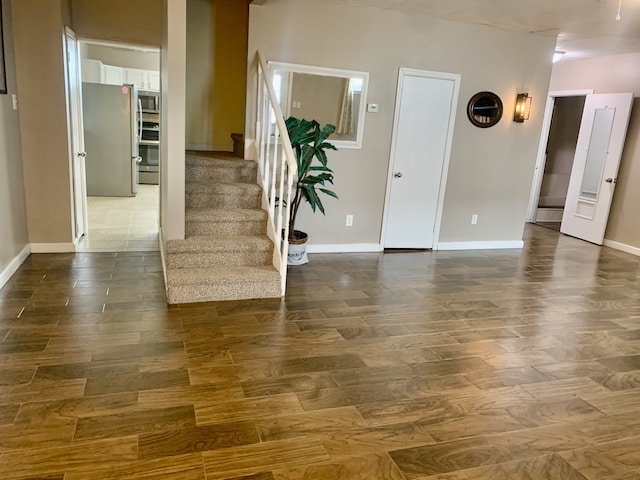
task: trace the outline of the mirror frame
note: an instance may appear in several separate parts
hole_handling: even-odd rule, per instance
[[[335,140],[330,138],[329,141],[339,149],[361,149],[363,139],[365,120],[367,109],[367,100],[369,76],[368,72],[306,65],[287,63],[283,62],[269,61],[268,63],[271,74],[275,71],[281,70],[293,73],[297,73],[347,78],[351,79],[353,78],[362,79],[362,86],[358,117],[358,121],[355,140]]]
[[[467,115],[471,123],[477,127],[482,128],[488,128],[497,124],[501,119],[503,115],[503,105],[499,96],[493,92],[487,91],[481,91],[472,96],[467,105]],[[483,122],[477,119],[474,113],[474,109],[477,102],[482,99],[486,99],[487,98],[494,100],[496,104],[497,111],[496,116],[487,122]]]

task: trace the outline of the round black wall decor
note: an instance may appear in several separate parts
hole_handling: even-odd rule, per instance
[[[470,99],[467,108],[467,115],[472,124],[480,128],[487,128],[496,125],[501,119],[503,112],[503,105],[501,100],[495,93],[484,91],[476,94]]]

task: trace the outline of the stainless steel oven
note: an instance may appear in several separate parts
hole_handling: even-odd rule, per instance
[[[143,121],[139,149],[139,154],[142,159],[139,165],[139,183],[144,184],[159,184],[159,134],[160,130],[159,123],[155,121]]]

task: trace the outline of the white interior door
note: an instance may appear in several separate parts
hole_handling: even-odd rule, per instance
[[[72,184],[74,227],[74,239],[77,240],[86,233],[87,220],[85,164],[84,138],[82,108],[82,87],[80,71],[80,58],[78,44],[74,32],[66,26],[65,33],[66,55],[66,80],[68,104],[69,142],[71,156]]]
[[[399,78],[387,195],[383,233],[383,247],[388,248],[409,248],[430,249],[436,242],[451,144],[460,77],[456,75],[401,69]]]
[[[605,231],[616,182],[618,169],[624,145],[633,99],[633,93],[597,94],[587,96],[576,147],[576,151],[561,226],[561,232],[599,245],[603,243]]]

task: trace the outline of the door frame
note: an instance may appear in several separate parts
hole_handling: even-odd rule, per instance
[[[391,141],[391,147],[387,174],[383,216],[380,240],[380,245],[384,250],[388,222],[389,206],[392,184],[391,180],[396,160],[395,155],[403,89],[403,80],[405,76],[411,76],[454,81],[454,86],[451,101],[451,111],[448,128],[437,202],[434,226],[433,245],[432,250],[438,250],[439,237],[446,186],[452,147],[453,137],[459,98],[461,80],[462,76],[458,74],[417,69],[404,67],[399,68],[393,126]]]
[[[546,149],[550,133],[551,123],[555,105],[556,98],[561,97],[584,96],[590,95],[594,93],[594,89],[585,89],[583,90],[551,91],[548,92],[537,156],[533,178],[527,217],[527,222],[531,223],[535,223],[543,179],[546,162]]]
[[[79,41],[77,35],[69,26],[64,26],[64,59],[65,83],[67,110],[67,120],[68,146],[70,162],[71,198],[72,226],[72,233],[73,243],[77,246],[81,236],[87,233],[88,221],[86,186],[86,176],[84,159],[79,159],[79,153],[84,151],[84,141],[82,99],[82,81],[80,67]],[[69,71],[68,44],[68,38],[73,38],[76,45],[76,72]],[[71,83],[71,75],[75,75],[77,83],[76,98],[77,111],[73,113],[73,107]],[[78,135],[81,145],[76,145],[74,138],[74,124],[79,130]],[[82,235],[78,235],[78,230],[82,231]],[[80,203],[82,208],[77,208]],[[77,225],[81,227],[79,230]]]

